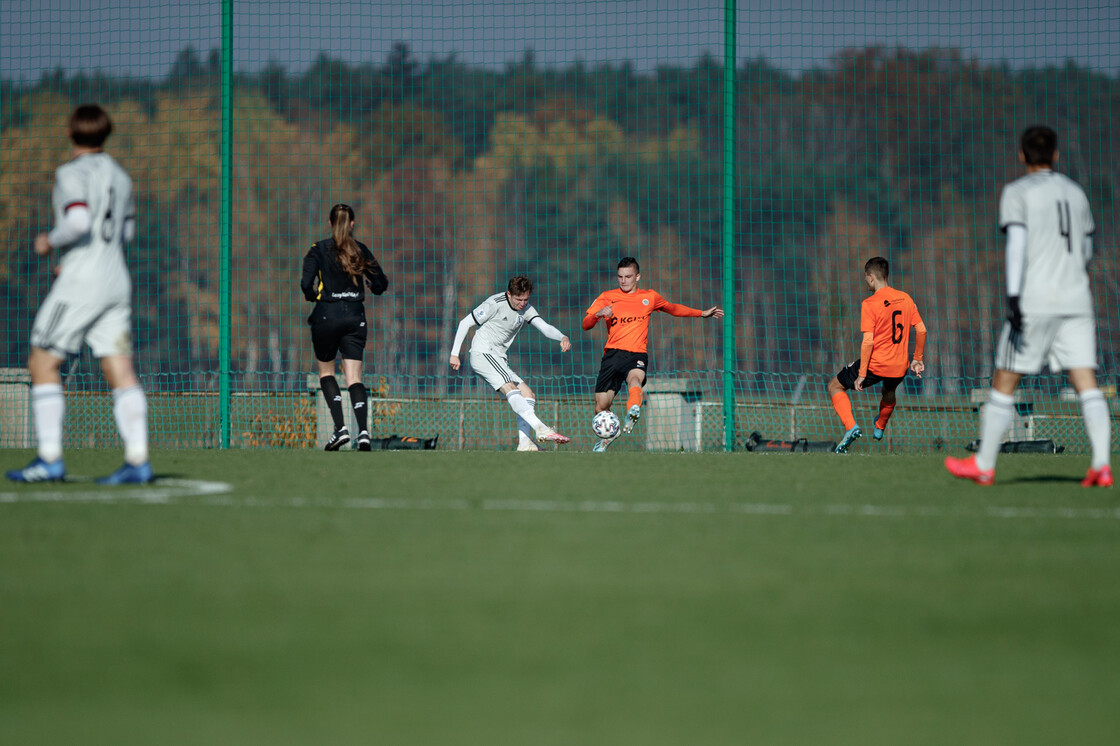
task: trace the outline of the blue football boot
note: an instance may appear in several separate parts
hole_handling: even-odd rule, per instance
[[[146,484],[154,481],[154,474],[150,462],[145,462],[139,466],[126,463],[109,475],[97,480],[97,484],[106,485],[139,484]]]
[[[10,481],[27,483],[64,481],[66,474],[62,458],[52,462],[47,462],[37,457],[22,469],[6,471],[6,476]]]
[[[857,425],[845,432],[845,433],[841,440],[835,449],[835,453],[847,453],[849,447],[853,441],[861,437],[862,437],[862,429]]]

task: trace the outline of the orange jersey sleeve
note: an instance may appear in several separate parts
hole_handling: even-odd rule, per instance
[[[652,313],[660,311],[676,316],[700,316],[703,311],[667,301],[655,291],[639,289],[630,294],[619,290],[608,291],[600,295],[587,310],[582,324],[584,329],[591,329],[600,318],[593,315],[609,304],[613,314],[606,318],[608,334],[604,349],[619,349],[634,352],[646,352],[648,347],[649,320]]]
[[[682,317],[698,317],[702,315],[702,310],[689,307],[682,304],[673,303],[666,300],[656,292],[650,291],[654,298],[654,310],[661,311],[673,316]]]
[[[911,297],[904,292],[885,286],[865,300],[861,310],[861,331],[873,333],[873,347],[870,357],[866,362],[867,371],[883,377],[900,377],[906,374],[909,364],[909,341],[911,328],[923,322]]]
[[[595,316],[600,310],[611,302],[607,299],[608,293],[601,293],[585,311],[585,316],[582,322],[582,329],[589,330],[594,327],[602,317]]]

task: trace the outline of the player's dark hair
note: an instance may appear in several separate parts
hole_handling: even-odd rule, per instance
[[[868,260],[865,264],[864,270],[866,274],[871,274],[884,281],[889,278],[889,261],[882,257],[875,257]]]
[[[522,275],[518,275],[511,278],[508,283],[507,289],[511,296],[516,296],[530,294],[533,288],[533,282],[526,276]]]
[[[633,257],[628,256],[622,258],[619,262],[617,266],[618,269],[629,267],[634,267],[636,272],[640,272],[639,262]]]
[[[71,141],[78,146],[100,148],[112,132],[112,122],[108,114],[98,104],[84,104],[77,107],[73,112],[68,123]]]
[[[330,221],[334,243],[334,251],[344,271],[351,276],[355,284],[359,283],[359,279],[368,268],[369,264],[352,236],[352,224],[354,220],[354,210],[348,205],[339,203],[333,206],[330,212]]]
[[[1054,156],[1057,150],[1058,140],[1056,132],[1049,127],[1041,125],[1035,125],[1026,129],[1021,136],[1020,149],[1027,165],[1042,165],[1053,166]]]

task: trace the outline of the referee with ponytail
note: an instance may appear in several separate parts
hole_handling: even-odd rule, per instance
[[[336,451],[351,440],[343,417],[341,391],[335,375],[335,359],[341,353],[342,365],[359,431],[357,439],[358,450],[370,451],[367,408],[368,395],[362,381],[362,360],[368,332],[364,306],[364,286],[375,295],[381,295],[388,286],[387,277],[368,247],[353,238],[354,212],[349,205],[337,204],[331,208],[329,217],[332,237],[315,243],[304,258],[301,288],[306,299],[316,304],[308,318],[322,392],[333,419],[335,431],[324,447],[328,451]]]

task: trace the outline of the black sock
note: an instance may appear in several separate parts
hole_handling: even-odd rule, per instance
[[[367,391],[362,383],[358,382],[349,386],[348,388],[359,432],[368,430],[367,423]]]
[[[341,430],[345,425],[342,408],[341,395],[341,391],[336,379],[333,375],[321,377],[320,382],[322,393],[327,405],[334,423],[334,427],[335,431]]]

